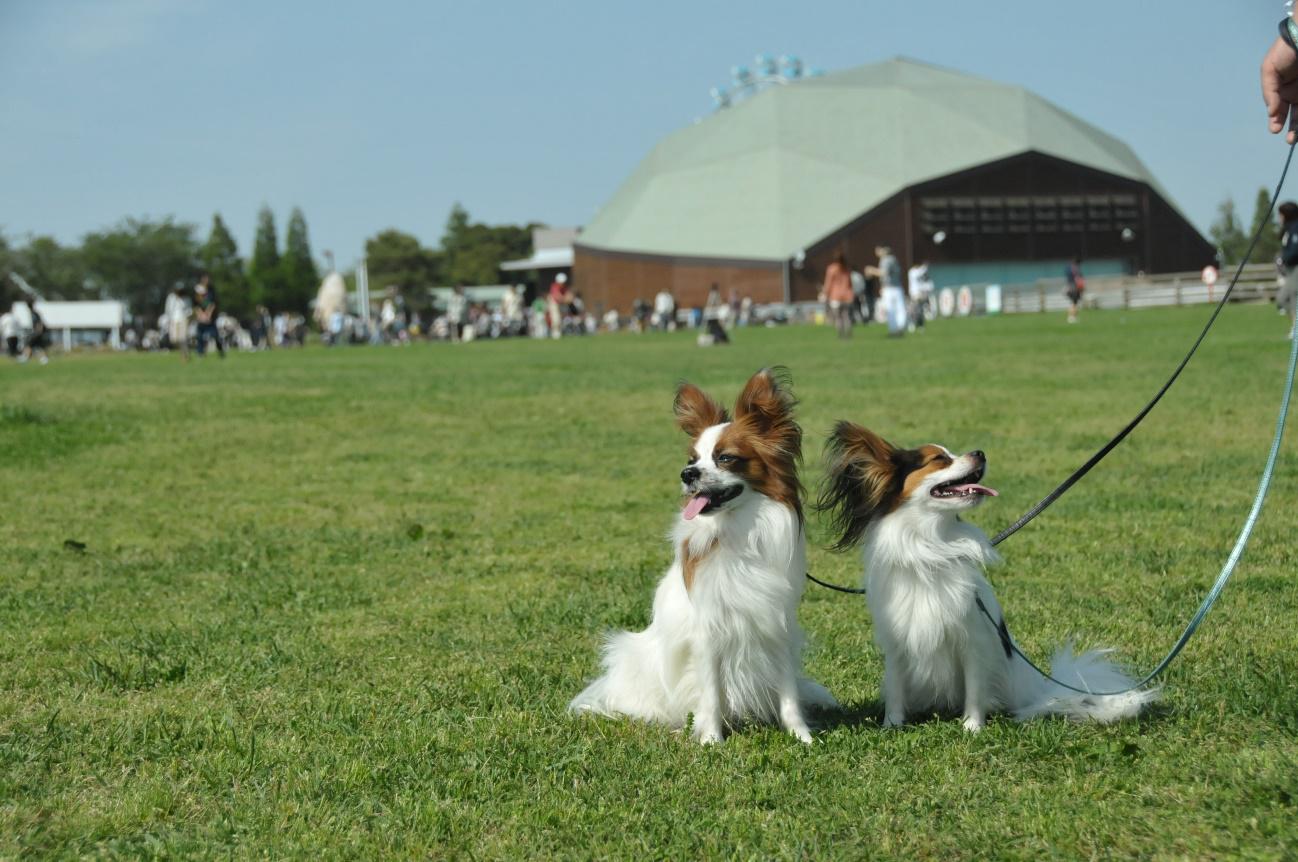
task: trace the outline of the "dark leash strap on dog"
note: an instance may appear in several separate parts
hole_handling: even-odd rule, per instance
[[[1082,689],[1052,677],[1040,668],[1013,643],[1004,622],[993,619],[980,598],[975,598],[976,606],[997,630],[1007,652],[1012,651],[1051,682],[1078,693],[1100,696],[1121,694],[1144,687],[1162,673],[1183,649],[1208,613],[1234,572],[1250,538],[1268,493],[1286,424],[1298,360],[1298,336],[1291,341],[1287,376],[1270,451],[1253,504],[1233,548],[1216,581],[1170,651],[1156,667],[1137,683],[1120,691],[1104,692]],[[1153,398],[1128,425],[1062,483],[1015,522],[992,540],[993,545],[998,544],[1027,524],[1067,491],[1134,430],[1171,387],[1201,344],[1227,302],[1275,208],[1297,145],[1291,144],[1281,175],[1271,199],[1266,218],[1260,221],[1249,245],[1229,285],[1197,339],[1171,376]],[[846,593],[865,593],[864,589],[846,588],[821,581],[807,573],[807,577],[821,586]]]
[[[851,594],[866,594],[865,588],[853,588],[841,586],[822,581],[812,575],[808,572],[806,575],[807,579],[823,587],[839,592]]]

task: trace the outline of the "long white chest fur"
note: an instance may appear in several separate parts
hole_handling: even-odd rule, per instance
[[[971,661],[996,663],[996,652],[999,647],[995,629],[978,616],[974,597],[982,597],[990,612],[999,616],[999,609],[981,568],[996,557],[982,533],[960,522],[926,524],[924,530],[886,520],[869,532],[864,543],[868,599],[877,644],[897,672],[902,673],[912,706],[951,709],[960,707],[964,692],[964,666]],[[993,687],[1003,689],[1003,681],[992,679]]]

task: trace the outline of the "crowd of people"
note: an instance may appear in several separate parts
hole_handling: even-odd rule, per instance
[[[301,346],[306,343],[307,323],[304,315],[287,312],[272,314],[265,306],[258,306],[247,321],[241,321],[221,308],[216,286],[205,272],[191,290],[178,283],[165,299],[162,313],[152,327],[127,327],[122,335],[125,349],[177,351],[188,362],[192,346],[199,357],[204,357],[211,347],[224,359],[228,348],[252,351],[283,347]]]
[[[909,268],[903,288],[901,265],[889,246],[881,245],[875,248],[878,265],[866,265],[858,270],[850,266],[843,251],[838,252],[827,266],[819,299],[840,338],[850,338],[856,323],[864,325],[877,320],[880,313],[891,337],[900,337],[909,332],[923,331],[927,319],[932,316],[934,285],[927,262],[920,262]]]

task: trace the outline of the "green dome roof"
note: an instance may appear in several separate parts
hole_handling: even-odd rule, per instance
[[[599,249],[669,255],[768,260],[785,260],[907,187],[982,164],[1033,151],[1148,184],[1163,194],[1150,172],[1124,143],[1021,87],[992,82],[910,60],[895,59],[769,89],[668,136],[653,149],[578,237],[578,245]]]

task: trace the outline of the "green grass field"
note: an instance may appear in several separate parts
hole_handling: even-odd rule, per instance
[[[268,353],[186,365],[167,355],[79,356],[0,372],[0,857],[629,858],[1293,858],[1298,852],[1298,602],[1293,535],[1298,469],[1289,438],[1269,504],[1237,577],[1165,681],[1164,701],[1141,721],[1105,727],[995,719],[975,738],[952,720],[925,720],[898,732],[880,729],[880,663],[863,600],[809,587],[800,616],[812,639],[806,665],[847,707],[821,719],[816,745],[806,748],[776,729],[750,728],[707,750],[661,727],[567,716],[564,705],[594,673],[601,632],[646,623],[653,588],[671,556],[663,536],[675,511],[685,443],[670,414],[674,383],[688,377],[728,402],[760,365],[790,367],[806,434],[806,484],[815,487],[824,433],[838,417],[865,423],[896,442],[988,451],[988,483],[1002,493],[973,514],[988,533],[1007,525],[1131,418],[1177,361],[1207,314],[1206,308],[1090,314],[1072,328],[1058,315],[936,322],[927,335],[890,343],[875,326],[840,344],[827,327],[739,331],[730,348],[697,350],[687,334]],[[1120,659],[1143,671],[1161,658],[1215,576],[1249,507],[1270,439],[1287,354],[1283,322],[1267,307],[1230,307],[1181,382],[1132,439],[1043,517],[1002,546],[1007,561],[991,577],[1022,646],[1042,659],[1060,639],[1117,647]],[[859,558],[823,551],[829,537],[814,514],[809,521],[810,566],[824,580],[857,582]]]

